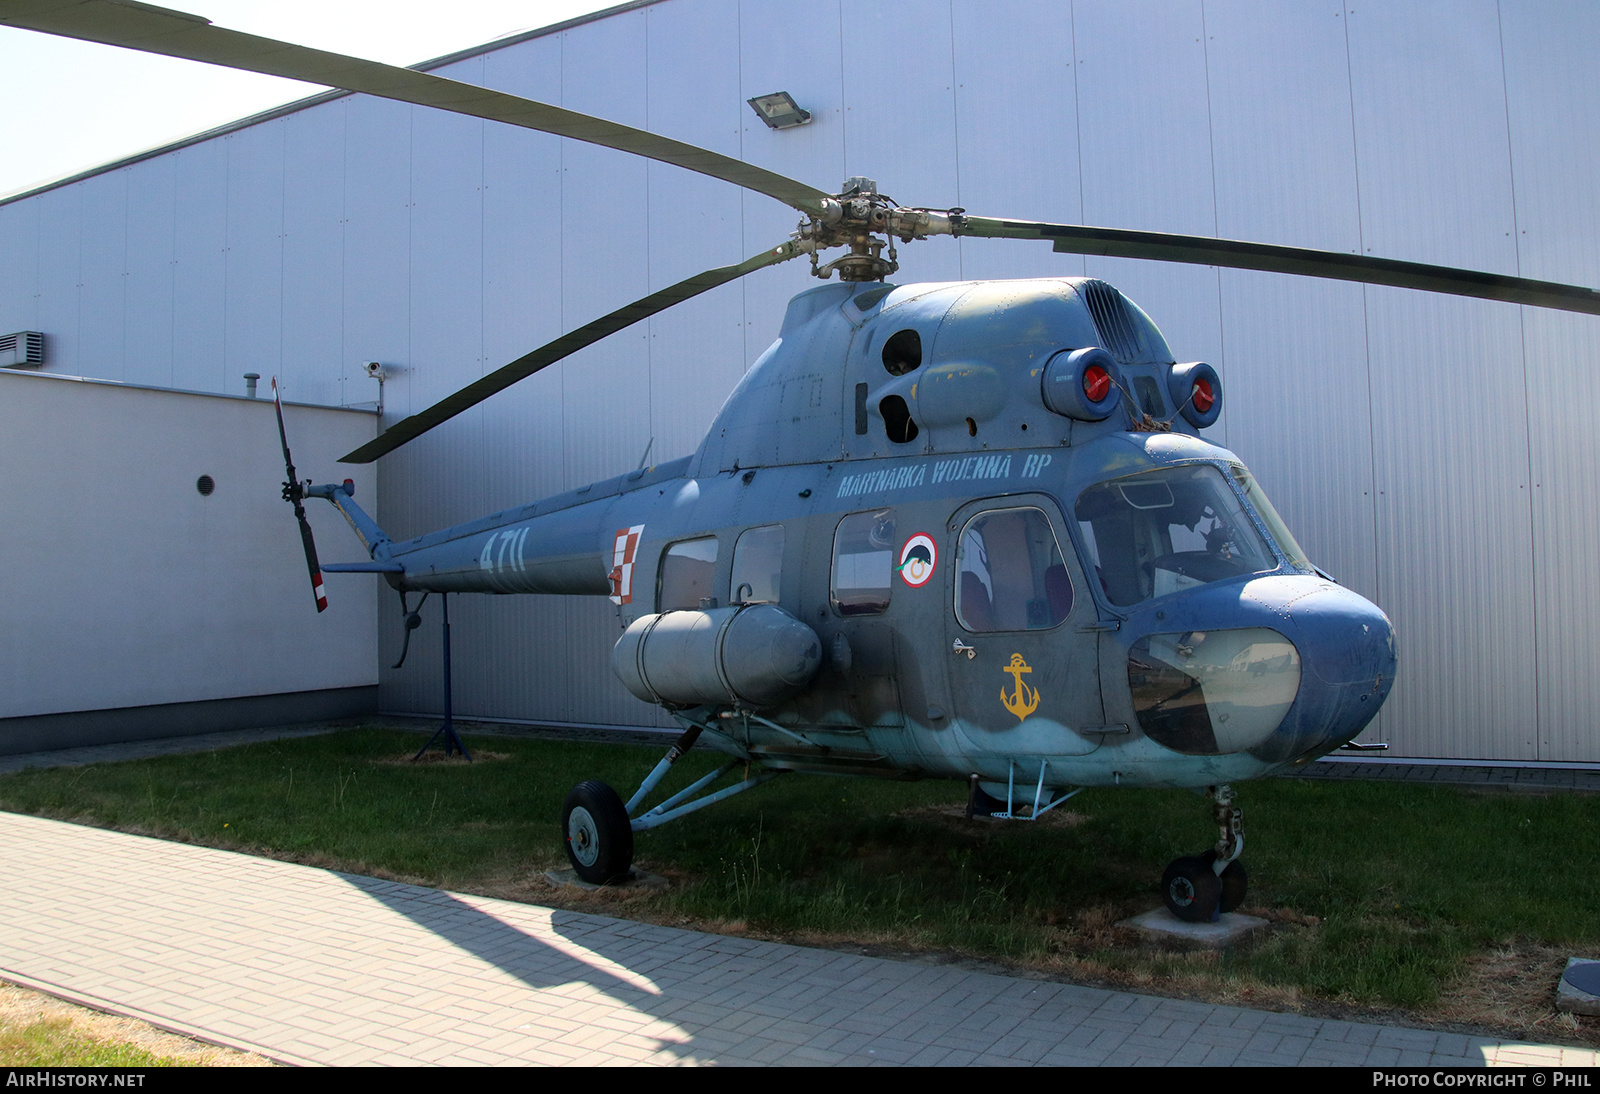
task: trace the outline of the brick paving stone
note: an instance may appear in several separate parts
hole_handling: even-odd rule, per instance
[[[331,1064],[913,1064],[941,1066],[1116,1063],[1277,1064],[1477,1063],[1593,1066],[1595,1052],[1305,1018],[765,943],[444,892],[27,817],[0,813],[0,839],[8,849],[7,885],[0,888],[0,976],[291,1062]]]
[[[1198,1066],[1202,1064],[1211,1050],[1208,1046],[1191,1041],[1176,1045],[1172,1054],[1168,1059],[1168,1063],[1174,1066]]]
[[[1242,1067],[1290,1067],[1298,1065],[1301,1059],[1299,1055],[1289,1054],[1249,1052],[1241,1052],[1234,1059],[1234,1065]]]

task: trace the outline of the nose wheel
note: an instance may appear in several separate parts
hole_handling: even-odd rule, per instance
[[[1212,811],[1220,832],[1216,846],[1201,855],[1178,858],[1168,865],[1161,880],[1164,904],[1174,916],[1186,922],[1211,922],[1223,913],[1232,912],[1242,905],[1247,891],[1247,875],[1240,858],[1243,848],[1242,811],[1234,805],[1231,788],[1225,785],[1209,788],[1206,795],[1213,800]]]

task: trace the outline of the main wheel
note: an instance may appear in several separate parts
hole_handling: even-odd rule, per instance
[[[1209,922],[1218,905],[1223,885],[1212,871],[1210,864],[1200,857],[1183,857],[1173,861],[1165,870],[1162,883],[1163,898],[1168,909],[1179,919],[1189,922]]]
[[[1232,912],[1242,905],[1246,896],[1248,881],[1246,871],[1241,860],[1235,859],[1226,866],[1220,876],[1221,894],[1219,909],[1222,913]],[[1206,852],[1201,857],[1209,869],[1213,867],[1217,856],[1214,849]]]
[[[633,834],[624,803],[610,785],[591,779],[573,788],[565,798],[561,822],[567,853],[577,875],[586,882],[603,884],[626,877],[630,870],[633,853]]]

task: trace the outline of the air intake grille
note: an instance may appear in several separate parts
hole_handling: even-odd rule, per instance
[[[1127,308],[1122,294],[1108,283],[1092,279],[1079,283],[1078,288],[1084,299],[1101,339],[1102,345],[1123,363],[1130,363],[1144,359],[1143,340]]]
[[[31,331],[24,331],[0,336],[0,367],[36,367],[44,364],[44,336],[41,332]]]

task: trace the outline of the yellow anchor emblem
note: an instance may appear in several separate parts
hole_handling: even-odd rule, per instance
[[[1002,671],[1011,674],[1015,681],[1015,694],[1008,695],[1002,687],[1001,702],[1019,721],[1024,720],[1038,707],[1040,700],[1039,692],[1029,687],[1022,679],[1022,674],[1032,672],[1020,653],[1013,653],[1008,666],[1003,667]]]

